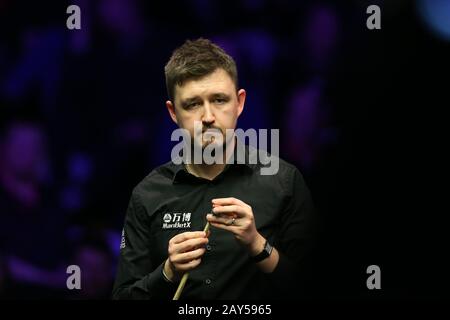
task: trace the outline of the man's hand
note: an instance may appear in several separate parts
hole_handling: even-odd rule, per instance
[[[164,267],[164,271],[170,281],[177,281],[181,279],[182,274],[198,266],[201,262],[201,258],[205,252],[204,246],[208,243],[207,235],[202,230],[197,232],[185,232],[177,235],[170,239],[168,249],[168,258],[165,263]]]
[[[248,249],[250,255],[256,255],[262,251],[264,247],[265,241],[264,237],[258,232],[255,225],[255,221],[252,209],[249,205],[238,199],[234,198],[219,198],[212,200],[214,214],[208,214],[207,219],[211,224],[212,226],[232,232],[235,235],[236,239]]]

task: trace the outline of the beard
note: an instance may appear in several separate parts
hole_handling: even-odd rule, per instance
[[[221,128],[214,126],[206,126],[203,124],[200,128],[197,122],[194,126],[194,134],[190,136],[190,140],[188,140],[191,146],[185,146],[191,149],[191,157],[190,161],[197,163],[201,160],[208,164],[217,163],[223,163],[224,158],[227,154],[228,146],[232,145],[231,141],[227,141],[230,137],[225,134]],[[231,135],[232,138],[235,135]]]
[[[212,127],[214,128],[205,128],[202,132],[201,136],[198,136],[196,140],[195,137],[193,142],[197,144],[197,146],[201,146],[202,150],[211,145],[214,145],[211,147],[225,147],[225,135],[221,129],[216,127]]]

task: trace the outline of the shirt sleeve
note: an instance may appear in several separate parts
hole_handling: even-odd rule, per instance
[[[167,281],[164,277],[162,272],[163,268],[163,263],[156,264],[151,258],[150,238],[150,222],[144,208],[141,204],[137,194],[133,191],[129,204],[126,215],[120,248],[119,263],[112,295],[112,299],[167,299],[172,298],[177,286],[173,283]]]
[[[278,297],[283,298],[297,297],[306,293],[305,286],[310,274],[312,250],[315,242],[316,228],[316,218],[314,212],[314,207],[310,192],[301,174],[298,169],[294,168],[286,177],[287,185],[287,202],[280,218],[280,224],[273,244],[279,253],[279,262],[273,272],[267,275],[270,286],[273,287]]]

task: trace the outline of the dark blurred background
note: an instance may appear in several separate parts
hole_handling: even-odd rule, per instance
[[[450,5],[445,1],[342,1],[234,0],[222,1],[190,0],[176,1],[103,0],[59,2],[0,0],[0,297],[8,299],[35,298],[82,299],[109,299],[115,272],[123,220],[131,191],[153,168],[170,160],[172,123],[165,108],[166,94],[163,69],[173,50],[187,39],[206,37],[221,45],[237,61],[240,85],[248,94],[245,110],[238,123],[239,128],[280,128],[280,157],[298,166],[310,188],[321,220],[319,237],[309,291],[312,298],[343,298],[372,299],[448,297],[445,284],[446,264],[445,215],[439,201],[446,195],[437,189],[437,164],[442,158],[434,151],[445,146],[442,110],[450,105],[446,96],[449,74],[443,61],[449,58],[450,24]],[[371,3],[381,6],[382,30],[368,30],[366,9]],[[66,268],[74,263],[82,269],[82,290],[68,290]],[[81,30],[68,30],[66,9],[71,3],[81,7]],[[373,264],[380,266],[382,290],[368,290],[366,268]]]

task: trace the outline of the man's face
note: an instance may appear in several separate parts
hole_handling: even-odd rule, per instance
[[[176,85],[175,92],[175,102],[167,101],[166,105],[173,120],[181,128],[188,130],[195,143],[203,148],[213,142],[221,146],[225,140],[226,129],[235,129],[237,120],[243,109],[246,94],[244,89],[237,91],[234,83],[226,71],[222,69],[216,69],[214,72],[202,78],[193,80],[188,80],[181,86]],[[208,133],[214,130],[221,132],[221,141],[215,141]],[[195,120],[201,123],[201,134],[195,134],[194,129]]]

